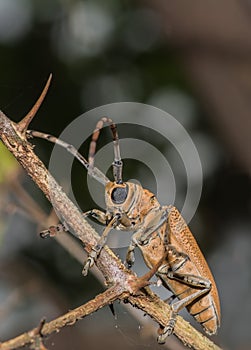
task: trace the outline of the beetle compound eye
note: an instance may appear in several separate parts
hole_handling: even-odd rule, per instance
[[[112,201],[116,204],[121,204],[126,200],[127,196],[127,188],[119,187],[116,188],[112,191],[111,196]]]

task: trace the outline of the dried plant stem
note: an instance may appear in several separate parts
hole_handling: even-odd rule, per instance
[[[72,202],[68,198],[40,160],[33,151],[33,147],[26,139],[26,135],[27,125],[22,121],[18,124],[13,123],[7,118],[3,112],[0,112],[0,137],[5,145],[20,163],[49,200],[53,205],[56,211],[71,230],[82,242],[85,250],[89,253],[92,246],[96,243],[99,236],[95,231],[87,222]],[[101,252],[97,261],[97,266],[105,278],[106,284],[115,286],[108,290],[85,305],[85,307],[92,307],[96,310],[110,302],[111,298],[123,300],[126,298],[132,305],[142,310],[151,317],[158,323],[164,326],[168,323],[170,312],[170,306],[165,303],[147,288],[142,288],[140,294],[138,294],[139,290],[144,284],[133,272],[129,271],[107,246]],[[178,316],[174,330],[174,334],[185,344],[195,349],[210,349],[219,350],[220,348],[207,338],[197,331],[187,322]],[[78,319],[84,316],[77,314],[68,322],[69,313],[53,321],[58,329],[66,324],[73,323]],[[13,340],[1,344],[0,349],[15,349],[6,345]],[[48,324],[45,324],[41,334],[49,334]],[[34,333],[29,332],[19,336],[25,339],[25,335]],[[110,295],[112,289],[114,295]],[[28,336],[27,342],[31,342]],[[81,307],[75,310],[81,310]]]
[[[39,334],[41,338],[45,337],[55,332],[58,332],[62,327],[75,324],[78,320],[83,318],[88,315],[96,311],[100,308],[116,300],[121,292],[119,291],[117,286],[115,286],[98,295],[93,299],[85,304],[51,321],[20,335],[1,344],[0,345],[0,350],[7,350],[16,349],[25,345],[34,343],[34,337]]]

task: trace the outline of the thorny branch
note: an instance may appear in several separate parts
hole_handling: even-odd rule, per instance
[[[60,219],[66,223],[83,244],[84,249],[89,253],[92,246],[95,245],[99,237],[95,230],[91,227],[52,176],[41,161],[33,151],[33,146],[26,140],[26,132],[29,125],[44,97],[49,86],[50,78],[40,98],[26,117],[22,119],[19,123],[12,122],[4,113],[0,111],[0,137],[2,141],[9,150],[15,157],[53,205],[56,211],[60,215]],[[132,305],[140,309],[150,316],[159,324],[164,326],[168,323],[170,312],[170,306],[163,301],[146,287],[147,283],[146,278],[139,278],[132,272],[128,270],[109,248],[106,245],[98,257],[96,265],[104,276],[106,285],[113,286],[89,302],[70,312],[48,323],[44,324],[40,333],[44,336],[50,334],[66,325],[73,324],[79,319],[104,306],[116,300],[126,300]],[[187,321],[178,315],[174,330],[174,334],[185,344],[195,349],[208,349],[221,350],[213,342],[194,329]],[[15,349],[26,344],[30,344],[34,343],[37,333],[36,329],[0,344],[0,350]]]

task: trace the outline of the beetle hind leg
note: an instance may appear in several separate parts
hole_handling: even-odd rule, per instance
[[[198,291],[191,295],[183,299],[178,301],[171,305],[171,311],[169,320],[167,326],[163,327],[160,327],[158,332],[159,334],[157,340],[159,344],[164,344],[167,337],[171,335],[173,333],[176,321],[177,316],[179,311],[191,303],[195,300],[209,291],[206,287],[205,289],[198,290]]]
[[[171,305],[171,312],[168,324],[164,327],[160,327],[158,339],[158,343],[163,344],[168,336],[172,334],[174,329],[178,312],[189,305],[196,300],[210,291],[211,287],[211,283],[208,279],[198,276],[190,274],[176,272],[184,265],[187,260],[187,256],[176,251],[171,252],[176,254],[173,255],[172,266],[168,264],[162,265],[158,270],[158,275],[164,282],[168,280],[175,280],[180,282],[183,284],[188,286],[188,289],[184,289],[186,290],[181,293],[186,293],[189,288],[192,287],[196,288],[195,292],[184,297],[177,301]],[[176,295],[179,299],[182,296]]]
[[[158,335],[157,342],[160,344],[164,344],[166,340],[166,338],[172,334],[174,329],[175,324],[176,322],[177,314],[175,311],[171,310],[171,312],[169,320],[168,325],[164,327],[160,326],[158,330]]]
[[[166,327],[160,327],[159,335],[157,341],[161,344],[165,343],[166,338],[172,334],[175,326],[176,320],[177,315],[179,311],[186,307],[194,301],[210,291],[211,287],[210,281],[204,278],[197,276],[186,274],[180,274],[176,272],[170,271],[166,274],[170,279],[174,279],[179,280],[185,284],[199,288],[196,292],[178,301],[171,305],[171,312],[170,316],[169,321]]]

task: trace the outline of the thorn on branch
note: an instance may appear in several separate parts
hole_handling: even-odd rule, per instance
[[[29,126],[29,125],[36,114],[42,103],[48,91],[51,81],[52,78],[52,74],[50,74],[46,84],[40,96],[32,108],[28,113],[21,121],[17,123],[17,128],[20,134],[25,138],[26,136],[26,132]]]
[[[130,283],[130,286],[133,291],[133,292],[136,296],[142,288],[149,286],[149,285],[153,283],[149,281],[156,273],[158,269],[159,269],[166,257],[167,253],[159,260],[159,261],[155,266],[142,276],[132,280]]]
[[[36,350],[47,350],[43,343],[43,337],[42,330],[45,324],[45,318],[43,318],[40,322],[39,326],[34,330],[29,333],[30,337],[34,339],[32,339],[31,349]]]
[[[46,319],[44,317],[40,322],[40,323],[37,329],[37,333],[41,338],[43,336],[42,331],[43,328],[45,324]]]

